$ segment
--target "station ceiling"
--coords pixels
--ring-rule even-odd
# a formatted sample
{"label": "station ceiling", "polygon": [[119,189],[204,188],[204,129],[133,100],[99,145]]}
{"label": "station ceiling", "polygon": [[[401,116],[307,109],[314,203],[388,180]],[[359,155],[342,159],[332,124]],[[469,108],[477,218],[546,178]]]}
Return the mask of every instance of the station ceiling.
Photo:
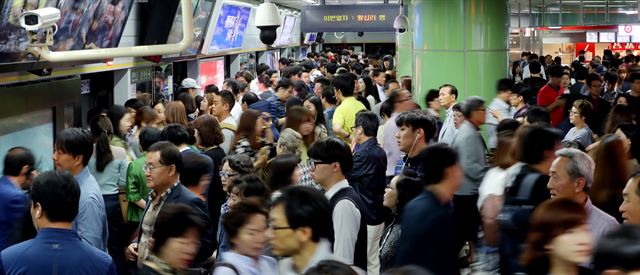
{"label": "station ceiling", "polygon": [[[612,13],[637,13],[639,0],[508,0],[509,8],[512,14],[517,13],[542,13],[558,13],[561,9],[563,13],[603,13],[607,12]],[[382,3],[398,4],[400,0],[324,0],[327,5],[356,4],[384,4]],[[305,5],[317,5],[322,0],[272,0],[272,2],[285,6],[300,10]],[[406,3],[412,0],[405,0]],[[447,1],[445,0],[436,0],[439,1]]]}

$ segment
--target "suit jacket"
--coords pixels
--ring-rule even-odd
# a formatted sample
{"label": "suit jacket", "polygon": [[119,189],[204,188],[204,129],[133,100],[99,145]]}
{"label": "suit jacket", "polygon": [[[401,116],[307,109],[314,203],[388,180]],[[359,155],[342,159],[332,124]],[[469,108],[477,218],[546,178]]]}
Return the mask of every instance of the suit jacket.
{"label": "suit jacket", "polygon": [[14,231],[19,228],[16,226],[19,225],[25,212],[27,205],[27,197],[8,177],[4,176],[0,178],[0,251],[9,246],[10,244],[10,237],[14,235]]}
{"label": "suit jacket", "polygon": [[457,255],[458,251],[454,248],[454,234],[453,215],[449,206],[440,202],[434,194],[426,190],[409,202],[402,210],[400,222],[402,230],[395,260],[394,266],[398,267],[408,265],[416,265],[425,268],[435,274],[460,274],[457,265]]}
{"label": "suit jacket", "polygon": [[347,177],[350,184],[360,196],[363,202],[366,206],[366,220],[368,225],[377,225],[382,223],[389,216],[389,211],[382,204],[384,193],[386,177],[385,178],[387,160],[385,152],[378,144],[375,138],[370,138],[359,146],[353,157],[353,168]]}
{"label": "suit jacket", "polygon": [[456,194],[459,195],[474,195],[478,194],[478,187],[482,180],[488,168],[485,154],[486,150],[486,146],[479,132],[471,122],[465,120],[460,126],[456,135],[453,140],[451,147],[458,152],[460,162],[464,172],[464,178],[462,186]]}
{"label": "suit jacket", "polygon": [[[208,214],[208,210],[205,202],[198,197],[184,186],[179,183],[173,187],[170,193],[163,203],[163,207],[169,204],[183,204],[192,208],[196,214],[202,221],[204,225],[204,230],[200,240],[200,246],[198,254],[194,260],[193,266],[198,267],[213,254],[214,248],[212,241],[212,237],[211,222]],[[151,204],[148,203],[141,221],[143,221],[148,209]],[[142,233],[141,226],[142,222],[141,222],[138,229],[138,234]],[[137,243],[139,240],[139,236],[136,241]]]}

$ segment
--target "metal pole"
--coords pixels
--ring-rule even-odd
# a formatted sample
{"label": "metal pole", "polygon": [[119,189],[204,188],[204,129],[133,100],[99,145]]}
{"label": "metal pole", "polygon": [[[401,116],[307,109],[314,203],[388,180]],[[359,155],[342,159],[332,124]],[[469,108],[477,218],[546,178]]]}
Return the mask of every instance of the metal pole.
{"label": "metal pole", "polygon": [[559,26],[562,26],[563,25],[563,21],[562,4],[562,0],[559,0]]}
{"label": "metal pole", "polygon": [[609,23],[609,1],[607,0],[605,0],[605,23]]}

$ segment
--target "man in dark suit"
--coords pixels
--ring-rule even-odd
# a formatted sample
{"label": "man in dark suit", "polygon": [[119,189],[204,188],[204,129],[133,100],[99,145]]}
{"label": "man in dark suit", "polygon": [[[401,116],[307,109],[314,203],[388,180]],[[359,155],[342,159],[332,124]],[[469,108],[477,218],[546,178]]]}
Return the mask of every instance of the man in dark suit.
{"label": "man in dark suit", "polygon": [[139,235],[135,242],[129,245],[126,254],[127,258],[132,261],[138,261],[138,266],[141,266],[150,253],[149,242],[157,215],[164,205],[178,203],[187,205],[194,209],[199,217],[204,221],[206,230],[201,237],[199,251],[193,265],[195,267],[199,266],[212,255],[213,251],[211,227],[207,209],[205,202],[185,187],[179,182],[180,174],[183,168],[182,158],[180,152],[176,146],[169,142],[161,141],[153,145],[148,149],[147,160],[144,168],[147,179],[147,183],[151,190],[148,204],[144,214],[138,231]]}
{"label": "man in dark suit", "polygon": [[367,240],[367,255],[368,260],[367,268],[368,274],[376,274],[380,271],[379,250],[379,244],[384,228],[384,222],[390,213],[388,208],[384,207],[382,203],[386,184],[385,176],[387,160],[385,152],[380,146],[376,139],[377,132],[379,125],[379,121],[376,115],[370,111],[361,111],[356,114],[355,125],[353,131],[357,143],[359,144],[353,156],[353,167],[347,178],[350,184],[360,196],[363,202],[366,206]]}
{"label": "man in dark suit", "polygon": [[3,176],[0,179],[0,252],[11,244],[12,238],[18,229],[16,225],[19,225],[26,211],[28,199],[22,190],[29,187],[35,173],[34,169],[35,159],[33,155],[29,149],[21,147],[15,147],[8,150],[4,160]]}
{"label": "man in dark suit", "polygon": [[68,171],[48,171],[37,177],[31,187],[32,204],[30,210],[34,225],[38,228],[37,237],[7,248],[0,253],[0,274],[96,274],[113,275],[117,274],[113,261],[110,255],[81,240],[76,230],[71,227],[78,213],[81,190],[78,183]]}
{"label": "man in dark suit", "polygon": [[459,162],[457,152],[444,144],[436,144],[426,148],[423,153],[429,157],[425,158],[419,168],[422,172],[422,178],[425,190],[405,206],[400,218],[402,231],[395,260],[395,266],[417,265],[427,269],[434,274],[459,274],[457,260],[458,252],[454,245],[454,219],[450,206],[451,198],[461,185],[463,178],[463,172]]}

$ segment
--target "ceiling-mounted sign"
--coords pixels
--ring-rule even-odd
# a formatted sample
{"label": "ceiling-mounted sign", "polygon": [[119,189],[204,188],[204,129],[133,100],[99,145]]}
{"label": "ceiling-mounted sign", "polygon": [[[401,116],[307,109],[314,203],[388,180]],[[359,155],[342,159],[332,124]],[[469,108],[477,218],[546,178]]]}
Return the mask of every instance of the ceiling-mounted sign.
{"label": "ceiling-mounted sign", "polygon": [[399,5],[388,5],[308,5],[303,7],[301,15],[301,32],[305,33],[312,32],[394,32],[393,23],[395,18],[399,13]]}
{"label": "ceiling-mounted sign", "polygon": [[625,36],[640,36],[640,25],[633,25],[628,24],[624,25],[619,25],[618,28],[618,35]]}

